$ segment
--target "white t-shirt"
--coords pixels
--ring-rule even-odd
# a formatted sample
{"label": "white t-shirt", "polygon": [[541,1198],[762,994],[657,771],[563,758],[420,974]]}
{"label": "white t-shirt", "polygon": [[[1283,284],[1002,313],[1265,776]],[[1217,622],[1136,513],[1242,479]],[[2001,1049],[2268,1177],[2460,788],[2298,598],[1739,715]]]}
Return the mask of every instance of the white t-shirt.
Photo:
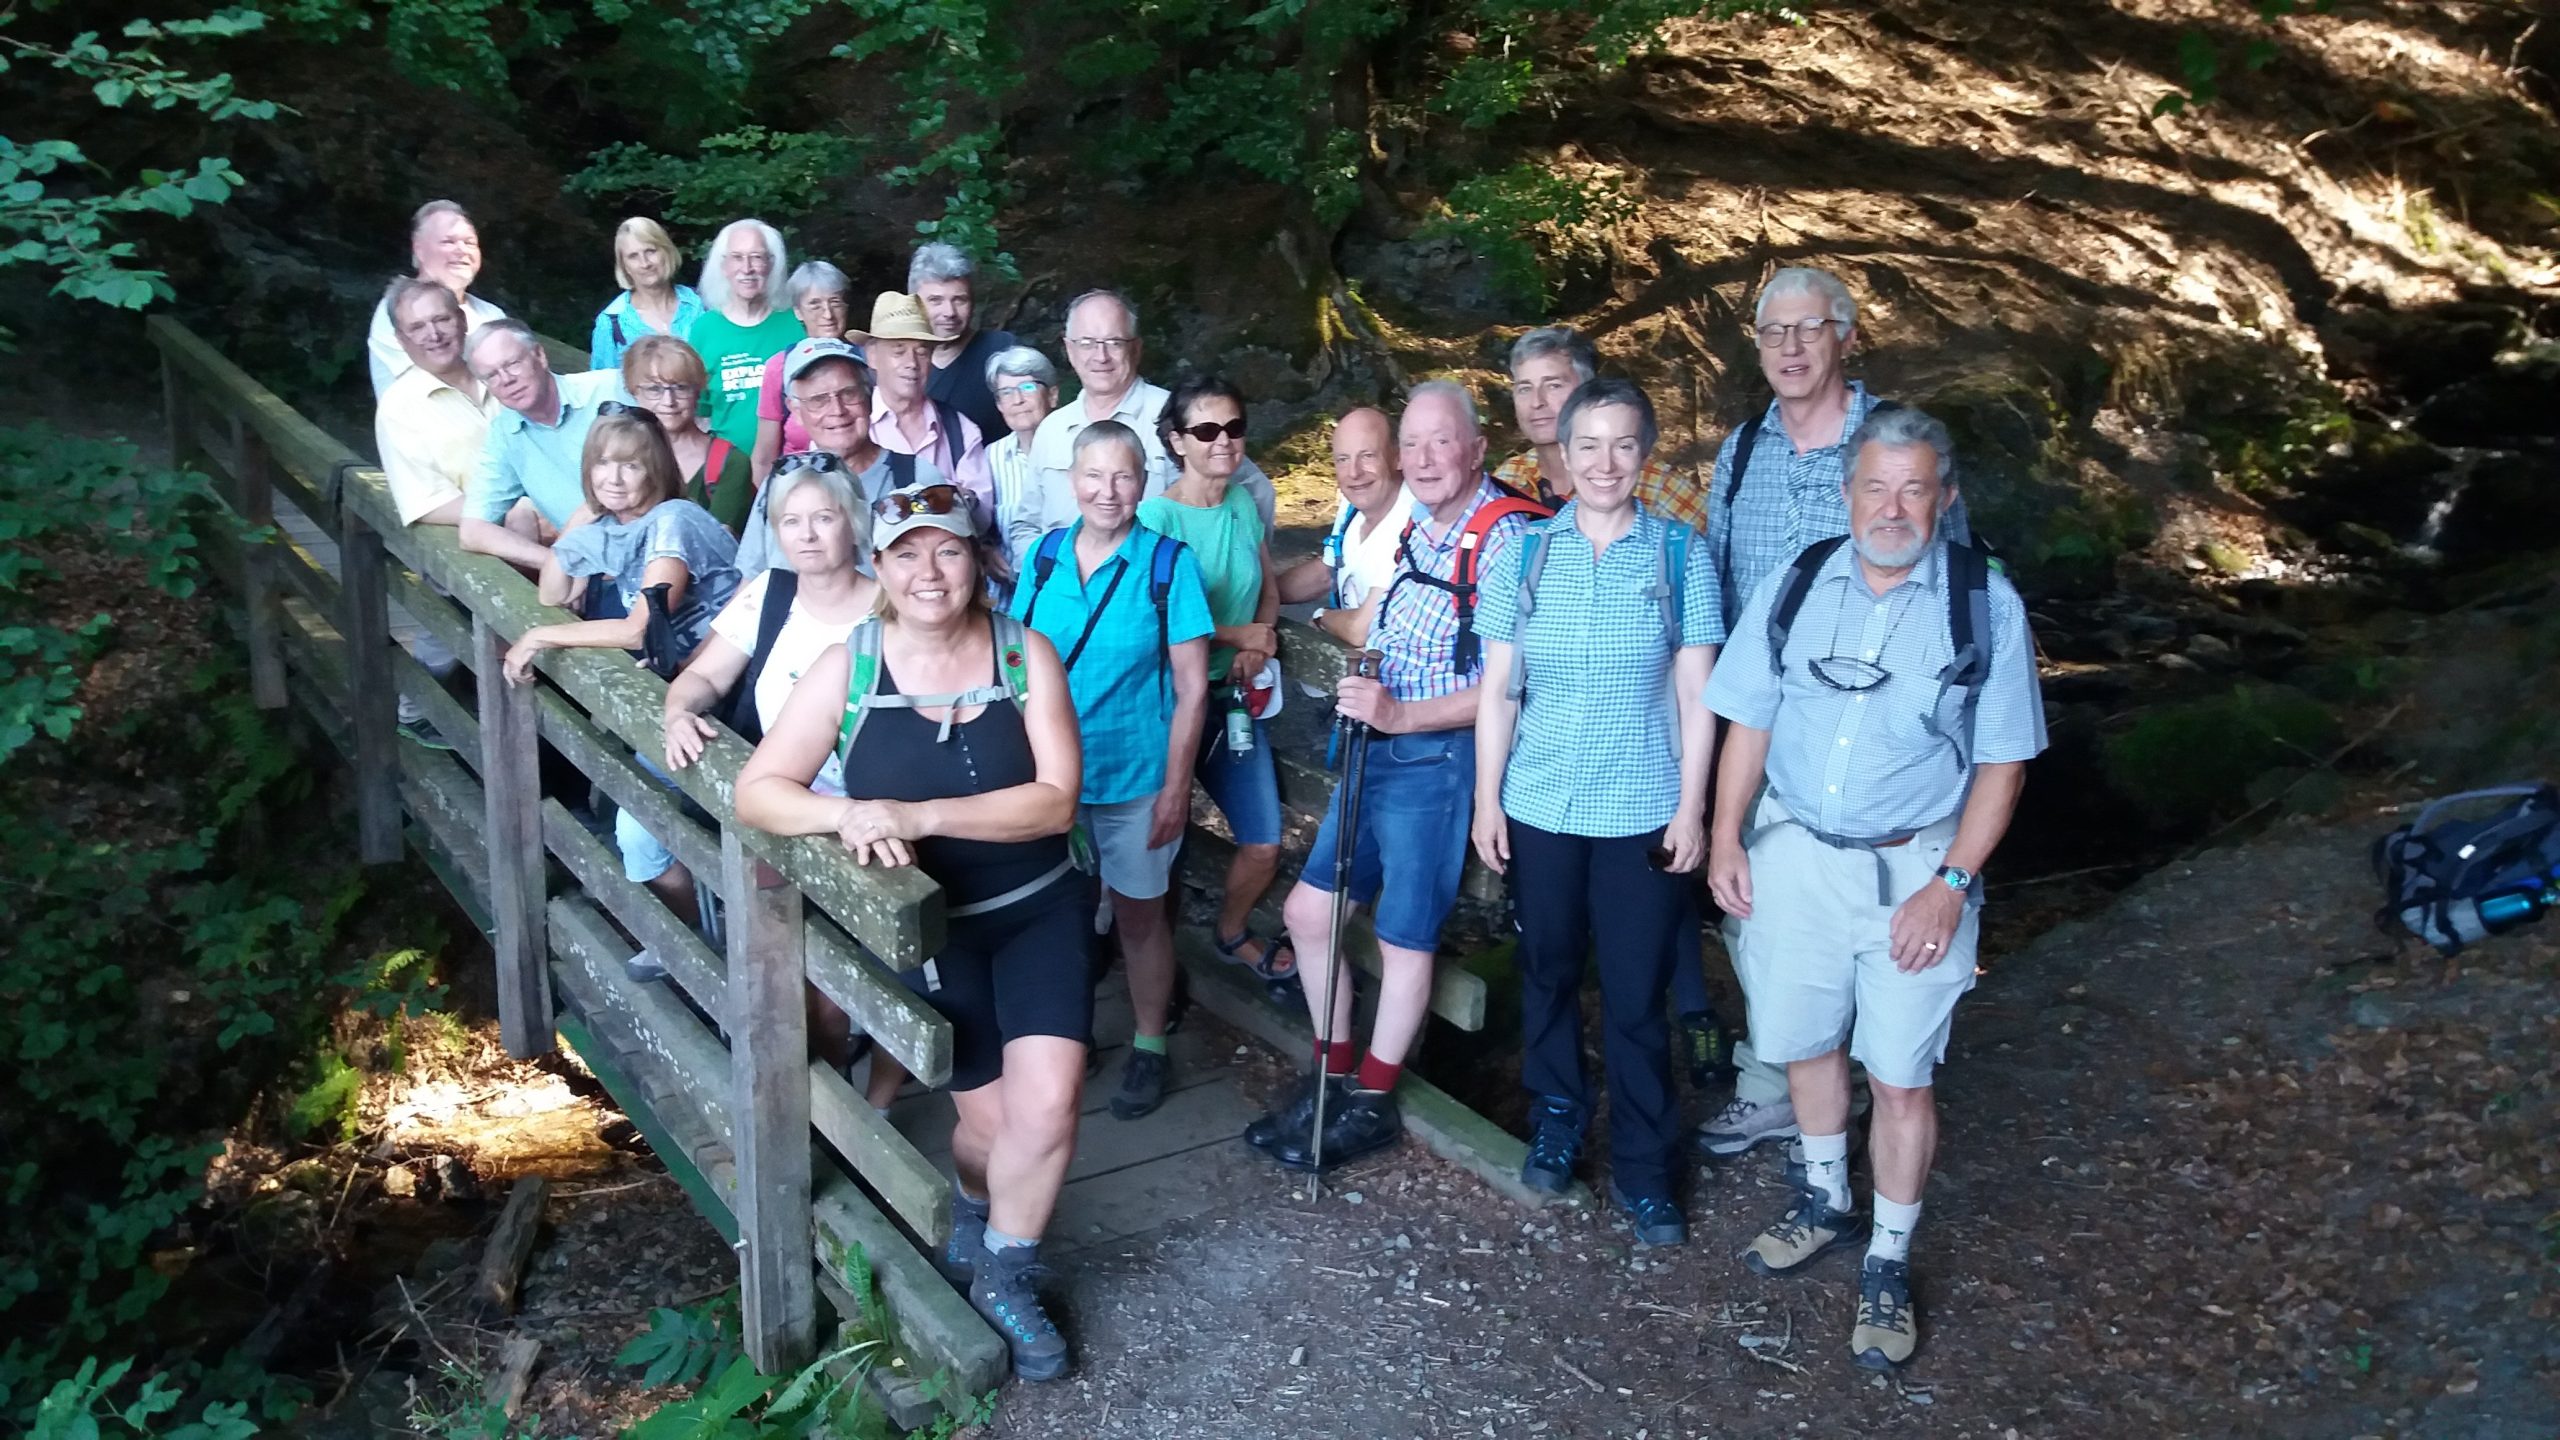
{"label": "white t-shirt", "polygon": [[[845,642],[856,622],[830,625],[811,616],[795,596],[783,628],[775,638],[767,662],[757,678],[754,699],[759,724],[769,730],[778,720],[799,678],[828,647]],[[710,631],[753,658],[771,570],[751,575],[736,591],[730,603],[713,621]],[[811,788],[822,795],[844,795],[839,759],[831,752]]]}
{"label": "white t-shirt", "polygon": [[1342,536],[1341,562],[1337,570],[1336,585],[1341,593],[1341,608],[1357,608],[1368,596],[1392,581],[1396,567],[1398,541],[1412,507],[1410,492],[1401,487],[1394,501],[1381,520],[1372,525],[1345,501],[1337,512],[1336,525]]}

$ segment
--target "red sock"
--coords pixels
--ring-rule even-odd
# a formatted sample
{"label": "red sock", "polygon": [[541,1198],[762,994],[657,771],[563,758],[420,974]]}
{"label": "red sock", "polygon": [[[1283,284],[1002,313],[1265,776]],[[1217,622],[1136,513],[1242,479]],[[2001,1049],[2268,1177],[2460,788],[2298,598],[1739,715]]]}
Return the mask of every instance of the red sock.
{"label": "red sock", "polygon": [[1385,1092],[1393,1089],[1401,1075],[1402,1064],[1382,1061],[1372,1053],[1361,1060],[1358,1069],[1357,1088],[1364,1091]]}
{"label": "red sock", "polygon": [[1354,1041],[1319,1041],[1316,1045],[1316,1057],[1324,1074],[1333,1077],[1349,1076],[1353,1071],[1358,1057],[1358,1049]]}

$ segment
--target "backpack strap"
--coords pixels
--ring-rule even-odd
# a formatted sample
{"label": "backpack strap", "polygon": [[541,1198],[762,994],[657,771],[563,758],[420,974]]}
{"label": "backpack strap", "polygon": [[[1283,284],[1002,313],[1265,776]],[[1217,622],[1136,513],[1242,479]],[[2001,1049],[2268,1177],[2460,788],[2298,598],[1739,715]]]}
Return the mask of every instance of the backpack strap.
{"label": "backpack strap", "polygon": [[1767,641],[1772,674],[1783,675],[1784,651],[1791,628],[1809,593],[1815,578],[1824,565],[1846,540],[1845,535],[1816,542],[1805,549],[1791,564],[1771,611],[1767,627]]}
{"label": "backpack strap", "polygon": [[706,495],[716,490],[727,461],[734,452],[735,447],[725,438],[715,435],[710,440],[703,469],[704,489]]}
{"label": "backpack strap", "polygon": [[1347,530],[1358,513],[1348,502],[1344,502],[1331,529],[1322,545],[1321,558],[1329,573],[1329,590],[1325,608],[1340,608],[1343,602],[1340,578],[1345,559]]}
{"label": "backpack strap", "polygon": [[915,482],[916,456],[881,447],[891,471],[893,490],[907,488]]}
{"label": "backpack strap", "polygon": [[1684,758],[1685,743],[1680,724],[1679,685],[1676,668],[1678,650],[1682,649],[1686,573],[1689,561],[1688,542],[1692,533],[1686,525],[1666,518],[1659,521],[1654,590],[1663,630],[1666,649],[1672,659],[1664,674],[1671,756],[1675,763]]}
{"label": "backpack strap", "polygon": [[[999,669],[1002,675],[1004,692],[1019,709],[1024,708],[1029,690],[1026,631],[1022,622],[1007,614],[995,612],[990,615]],[[980,702],[969,700],[955,702],[955,711],[959,704]],[[950,723],[946,720],[946,734]]]}
{"label": "backpack strap", "polygon": [[849,769],[853,747],[874,701],[881,664],[882,621],[875,616],[866,618],[856,624],[846,641],[850,665],[846,701],[840,722],[837,749],[839,764]]}
{"label": "backpack strap", "polygon": [[1948,736],[1938,727],[1934,705],[1924,726],[1932,734],[1949,740],[1957,746],[1959,768],[1970,771],[1979,698],[1990,671],[1991,628],[1988,597],[1989,568],[1983,555],[1971,547],[1947,542],[1945,553],[1948,617],[1952,658],[1940,677],[1941,697],[1951,689],[1959,695],[1958,733]]}
{"label": "backpack strap", "polygon": [[1547,542],[1551,521],[1537,521],[1528,527],[1521,540],[1521,572],[1517,595],[1516,633],[1523,643],[1515,647],[1514,663],[1506,687],[1506,698],[1516,703],[1524,700],[1527,627],[1535,607],[1535,594],[1549,552]]}
{"label": "backpack strap", "polygon": [[936,741],[948,741],[961,709],[1009,698],[1018,708],[1024,707],[1029,687],[1024,626],[1008,615],[992,613],[990,619],[1000,681],[946,694],[877,694],[881,664],[881,621],[875,616],[859,622],[846,642],[851,666],[844,717],[840,723],[838,749],[840,765],[849,761],[855,739],[871,710],[946,708]]}
{"label": "backpack strap", "polygon": [[787,624],[796,597],[798,574],[786,568],[766,572],[766,588],[759,616],[756,642],[745,673],[732,692],[725,721],[730,729],[752,745],[761,739],[761,719],[756,707],[755,691],[779,636]]}
{"label": "backpack strap", "polygon": [[[1747,420],[1737,432],[1734,444],[1733,459],[1723,497],[1724,519],[1717,529],[1719,577],[1731,576],[1732,570],[1734,515],[1739,492],[1765,422],[1765,410]],[[1736,596],[1729,606],[1747,597]]]}
{"label": "backpack strap", "polygon": [[1068,531],[1065,527],[1044,533],[1038,542],[1033,555],[1033,586],[1031,596],[1026,606],[1022,624],[1029,625],[1036,612],[1038,601],[1058,563]]}
{"label": "backpack strap", "polygon": [[1159,622],[1159,659],[1160,683],[1169,684],[1169,598],[1179,559],[1185,548],[1184,542],[1158,533],[1150,563],[1150,593]]}

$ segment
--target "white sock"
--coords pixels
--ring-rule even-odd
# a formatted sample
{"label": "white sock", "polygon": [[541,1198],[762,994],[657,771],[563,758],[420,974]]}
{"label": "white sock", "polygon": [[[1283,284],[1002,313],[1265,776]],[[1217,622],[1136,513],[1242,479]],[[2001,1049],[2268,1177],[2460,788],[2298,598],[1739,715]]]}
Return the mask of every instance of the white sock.
{"label": "white sock", "polygon": [[1837,1134],[1822,1136],[1803,1134],[1801,1140],[1807,1181],[1832,1210],[1846,1212],[1850,1207],[1848,1156],[1848,1134],[1846,1130]]}
{"label": "white sock", "polygon": [[1000,1253],[1009,1249],[1036,1247],[1039,1242],[1038,1237],[1022,1237],[1003,1232],[990,1224],[985,1231],[984,1248],[991,1253]]}
{"label": "white sock", "polygon": [[1874,1194],[1871,1238],[1867,1253],[1870,1258],[1907,1263],[1911,1238],[1921,1214],[1922,1204],[1916,1201],[1908,1203],[1893,1201],[1880,1193]]}

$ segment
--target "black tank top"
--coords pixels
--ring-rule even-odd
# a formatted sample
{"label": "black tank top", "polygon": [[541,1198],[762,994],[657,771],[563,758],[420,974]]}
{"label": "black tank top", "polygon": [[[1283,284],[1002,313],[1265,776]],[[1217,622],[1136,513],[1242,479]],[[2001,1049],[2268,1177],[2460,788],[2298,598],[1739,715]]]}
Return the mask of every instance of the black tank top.
{"label": "black tank top", "polygon": [[[910,708],[874,706],[866,716],[844,768],[847,793],[855,798],[921,801],[1002,791],[1037,779],[1022,708],[1006,697],[985,704],[976,718],[954,725],[948,741],[938,741],[942,723]],[[992,898],[1043,876],[1069,857],[1067,836],[1057,835],[1019,842],[994,842],[935,836],[914,843],[917,866],[944,889],[949,904],[964,905]],[[883,653],[876,693],[903,694]],[[994,684],[1002,685],[990,623],[989,671]]]}

